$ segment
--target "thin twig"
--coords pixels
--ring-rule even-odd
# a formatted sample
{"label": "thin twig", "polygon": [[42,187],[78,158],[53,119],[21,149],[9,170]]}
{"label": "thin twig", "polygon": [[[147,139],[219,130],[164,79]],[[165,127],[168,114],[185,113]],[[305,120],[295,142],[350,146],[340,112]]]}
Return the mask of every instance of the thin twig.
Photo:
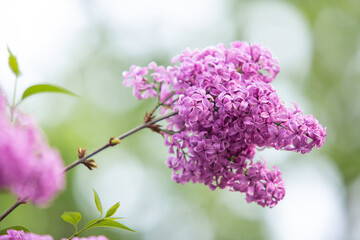
{"label": "thin twig", "polygon": [[[173,112],[168,114],[152,120],[153,121],[146,122],[123,134],[116,138],[120,140],[121,140],[131,135],[144,128],[146,128],[150,126],[155,123],[173,116],[177,114],[177,112]],[[82,163],[91,157],[105,149],[113,145],[109,144],[111,143],[107,143],[93,152],[83,157],[70,164],[64,168],[64,172],[66,172],[73,168],[74,167]]]}
{"label": "thin twig", "polygon": [[[164,105],[165,102],[175,95],[176,92],[175,91],[173,92],[167,97],[162,101],[158,103],[150,113],[151,114],[148,114],[150,118],[159,107]],[[160,94],[159,97],[160,99]]]}

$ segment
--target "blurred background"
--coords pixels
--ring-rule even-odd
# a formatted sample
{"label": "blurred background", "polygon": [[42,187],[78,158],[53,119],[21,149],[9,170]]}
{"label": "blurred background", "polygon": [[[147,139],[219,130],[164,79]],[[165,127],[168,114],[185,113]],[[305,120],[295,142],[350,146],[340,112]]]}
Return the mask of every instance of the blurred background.
{"label": "blurred background", "polygon": [[[98,216],[90,187],[98,192],[106,209],[120,200],[119,216],[127,218],[121,222],[139,232],[133,233],[110,229],[100,229],[87,232],[84,236],[104,234],[111,239],[202,239],[206,240],[225,239],[287,240],[292,239],[323,240],[360,239],[360,0],[291,0],[287,1],[185,0],[181,1],[161,0],[118,0],[73,0],[53,1],[41,0],[25,1],[0,1],[0,84],[10,98],[15,78],[8,69],[7,45],[17,57],[22,75],[18,83],[19,93],[31,85],[45,82],[63,86],[78,94],[80,98],[51,94],[41,94],[28,99],[20,106],[23,111],[33,114],[46,133],[52,146],[58,148],[67,164],[77,158],[77,146],[93,150],[104,144],[112,136],[117,136],[141,123],[145,112],[154,107],[155,101],[140,102],[132,96],[132,90],[122,85],[122,74],[131,64],[144,65],[154,60],[160,64],[169,65],[171,57],[189,47],[193,49],[240,40],[264,44],[280,62],[280,73],[273,84],[281,98],[287,103],[297,101],[306,114],[313,114],[327,129],[327,140],[321,149],[315,149],[308,155],[270,150],[260,151],[255,159],[266,158],[270,166],[277,165],[282,170],[287,192],[285,199],[272,209],[265,209],[257,205],[246,203],[243,195],[222,190],[211,191],[201,184],[179,185],[170,180],[171,172],[165,164],[168,154],[161,136],[145,130],[124,140],[119,146],[107,150],[94,157],[100,167],[92,172],[80,165],[67,174],[67,187],[48,208],[39,209],[29,204],[18,208],[1,223],[1,228],[14,225],[22,225],[39,234],[51,234],[56,239],[72,235],[73,227],[59,218],[64,211],[80,211],[83,215],[82,224]],[[16,200],[12,195],[0,193],[0,212],[6,209]]]}

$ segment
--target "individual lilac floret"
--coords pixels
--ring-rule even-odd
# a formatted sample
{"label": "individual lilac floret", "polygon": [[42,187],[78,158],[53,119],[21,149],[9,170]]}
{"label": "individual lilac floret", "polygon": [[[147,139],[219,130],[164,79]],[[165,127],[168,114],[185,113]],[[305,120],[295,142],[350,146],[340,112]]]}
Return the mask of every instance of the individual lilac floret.
{"label": "individual lilac floret", "polygon": [[270,83],[275,79],[279,71],[278,60],[272,57],[270,51],[260,45],[237,41],[231,44],[229,48],[222,44],[202,50],[186,50],[181,54],[174,57],[171,61],[176,65],[165,67],[152,63],[145,67],[132,66],[129,72],[124,72],[124,83],[128,86],[134,86],[134,93],[140,100],[149,97],[157,97],[159,102],[163,102],[162,114],[170,109],[178,114],[166,120],[169,124],[163,134],[170,153],[175,155],[169,157],[167,164],[173,171],[172,179],[179,183],[196,182],[203,183],[213,190],[217,188],[226,188],[230,190],[245,193],[248,202],[256,202],[262,206],[274,206],[285,196],[285,188],[278,168],[268,169],[265,163],[258,162],[254,163],[253,159],[257,147],[270,147],[280,150],[308,153],[315,147],[320,148],[325,141],[326,131],[312,115],[305,115],[295,102],[293,108],[285,106]]}
{"label": "individual lilac floret", "polygon": [[[63,167],[63,162],[58,152],[54,149],[50,148],[42,132],[35,124],[30,117],[19,112],[15,112],[12,124],[6,114],[2,114],[6,105],[3,104],[0,109],[0,189],[9,189],[20,198],[25,198],[38,205],[48,203],[54,197],[56,193],[62,189],[64,184]],[[4,97],[0,94],[0,99]]]}

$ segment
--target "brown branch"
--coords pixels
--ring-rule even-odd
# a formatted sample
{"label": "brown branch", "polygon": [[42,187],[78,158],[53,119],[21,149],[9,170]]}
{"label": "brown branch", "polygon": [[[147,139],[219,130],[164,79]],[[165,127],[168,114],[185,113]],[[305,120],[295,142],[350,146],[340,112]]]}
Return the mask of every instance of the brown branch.
{"label": "brown branch", "polygon": [[[168,114],[144,123],[125,133],[116,138],[117,139],[121,140],[139,131],[140,130],[148,127],[155,123],[163,120],[173,116],[177,114],[177,112],[173,112]],[[93,152],[81,158],[70,164],[64,168],[64,172],[66,172],[73,168],[74,167],[82,163],[91,157],[105,149],[113,145],[110,144],[112,143],[107,143]]]}

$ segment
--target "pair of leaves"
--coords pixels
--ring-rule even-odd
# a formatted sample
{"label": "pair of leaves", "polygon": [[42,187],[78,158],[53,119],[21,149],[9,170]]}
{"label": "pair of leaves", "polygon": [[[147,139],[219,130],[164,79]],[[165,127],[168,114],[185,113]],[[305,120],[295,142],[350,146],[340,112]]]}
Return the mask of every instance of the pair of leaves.
{"label": "pair of leaves", "polygon": [[[100,214],[100,219],[103,213],[102,206],[102,205],[99,197],[97,193],[94,189],[92,189],[94,194],[94,198],[97,209],[98,210]],[[113,216],[116,212],[120,205],[120,203],[118,202],[115,204],[109,209],[108,210],[105,216],[105,218],[107,218]]]}
{"label": "pair of leaves", "polygon": [[79,212],[64,212],[61,217],[63,220],[75,226],[76,232],[77,230],[77,225],[80,221],[82,216],[81,215]]}
{"label": "pair of leaves", "polygon": [[116,212],[121,204],[118,202],[108,209],[104,218],[101,218],[103,214],[103,211],[101,202],[99,197],[97,193],[93,188],[94,198],[97,209],[99,211],[100,215],[100,219],[98,220],[94,220],[88,223],[85,228],[91,226],[91,228],[94,227],[109,227],[118,228],[126,230],[135,232],[135,231],[116,221],[114,220],[123,219],[121,218],[114,218],[112,217]]}
{"label": "pair of leaves", "polygon": [[61,216],[63,220],[75,226],[75,234],[72,236],[77,236],[81,233],[89,229],[97,227],[108,227],[117,228],[129,231],[136,232],[132,229],[131,229],[124,225],[116,221],[117,220],[121,219],[123,218],[111,217],[115,214],[118,209],[120,205],[120,203],[118,202],[108,209],[106,213],[104,218],[102,218],[103,212],[102,205],[99,197],[97,193],[94,189],[92,189],[94,194],[95,205],[96,205],[98,212],[99,210],[100,215],[99,219],[97,219],[93,220],[86,224],[84,228],[78,232],[77,228],[77,224],[80,222],[81,218],[81,214],[78,212],[66,212]]}
{"label": "pair of leaves", "polygon": [[[37,84],[39,85],[35,85],[31,86],[25,90],[20,101],[20,102],[27,98],[31,96],[39,93],[52,92],[66,94],[73,96],[77,96],[77,95],[70,91],[62,87],[50,84]],[[18,63],[17,58],[14,56],[9,47],[8,46],[9,58],[9,66],[12,71],[15,75],[18,78],[21,74]]]}

